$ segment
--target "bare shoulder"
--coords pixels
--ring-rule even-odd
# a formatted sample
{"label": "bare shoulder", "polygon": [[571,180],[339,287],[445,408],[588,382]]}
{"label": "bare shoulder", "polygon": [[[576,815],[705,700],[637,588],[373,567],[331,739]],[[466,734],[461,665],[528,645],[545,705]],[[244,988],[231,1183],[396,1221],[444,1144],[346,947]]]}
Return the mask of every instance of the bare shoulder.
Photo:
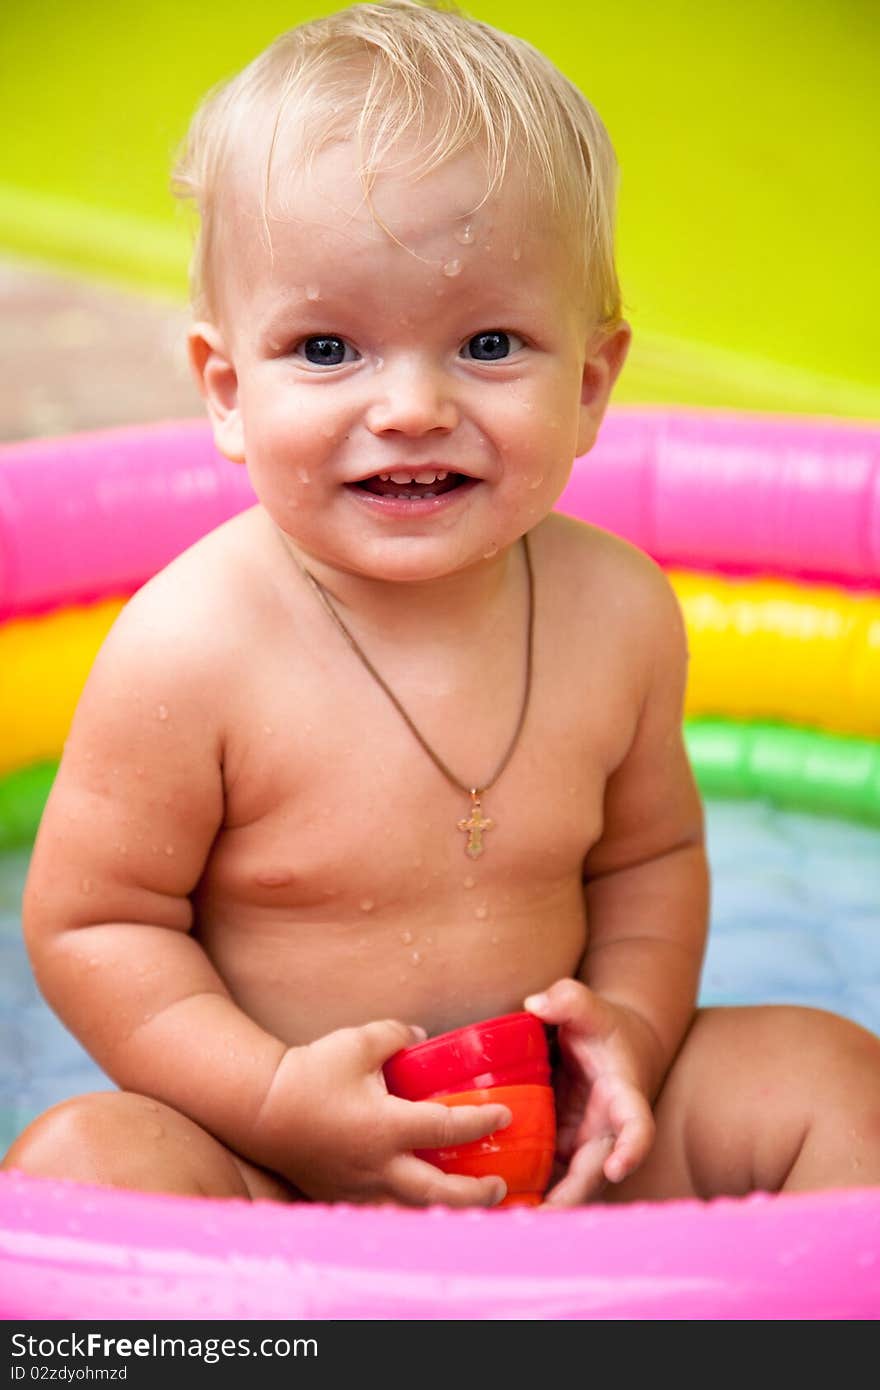
{"label": "bare shoulder", "polygon": [[242,663],[243,649],[254,640],[254,610],[265,587],[248,556],[253,553],[254,518],[246,512],[207,535],[146,583],[125,605],[98,652],[75,711],[62,762],[61,785],[74,774],[92,779],[91,767],[113,767],[120,784],[132,767],[151,768],[156,781],[160,775],[177,780],[177,765],[203,766],[206,780],[212,780],[222,761],[230,722],[229,694]]}
{"label": "bare shoulder", "polygon": [[618,536],[561,513],[552,513],[536,531],[534,549],[540,560],[542,577],[554,602],[575,616],[580,611],[602,614],[628,640],[643,639],[650,650],[668,640],[679,642],[684,628],[677,597],[663,569],[644,552]]}
{"label": "bare shoulder", "polygon": [[258,568],[249,557],[254,552],[255,517],[248,511],[219,526],[169,563],[129,599],[107,636],[93,666],[92,683],[112,678],[114,670],[126,681],[135,677],[147,688],[172,687],[222,678],[225,669],[234,668],[243,635],[252,628],[251,611],[260,591]]}

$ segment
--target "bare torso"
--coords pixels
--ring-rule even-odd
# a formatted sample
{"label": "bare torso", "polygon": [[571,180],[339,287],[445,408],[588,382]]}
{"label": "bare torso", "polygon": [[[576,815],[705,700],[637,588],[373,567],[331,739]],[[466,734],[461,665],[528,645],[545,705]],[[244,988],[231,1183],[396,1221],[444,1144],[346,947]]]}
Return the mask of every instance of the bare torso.
{"label": "bare torso", "polygon": [[[601,830],[603,788],[632,739],[637,713],[637,663],[614,616],[619,597],[608,587],[621,567],[617,541],[553,516],[532,534],[536,595],[534,675],[528,716],[512,760],[484,799],[483,812],[493,820],[481,857],[470,859],[458,821],[469,814],[469,798],[442,777],[279,548],[259,547],[267,566],[246,578],[232,572],[266,519],[255,510],[210,538],[207,571],[223,572],[229,593],[240,594],[227,623],[229,666],[221,683],[225,816],[194,895],[196,934],[243,1010],[276,1036],[293,1044],[340,1027],[389,1016],[420,1024],[432,1034],[474,1019],[521,1007],[524,996],[576,971],[587,939],[582,884],[584,858]],[[432,672],[430,653],[417,665],[409,651],[394,671],[392,636],[384,653],[374,641],[370,654],[431,743],[463,779],[479,781],[499,760],[516,722],[523,686],[522,608],[514,605],[517,626],[482,645]]]}

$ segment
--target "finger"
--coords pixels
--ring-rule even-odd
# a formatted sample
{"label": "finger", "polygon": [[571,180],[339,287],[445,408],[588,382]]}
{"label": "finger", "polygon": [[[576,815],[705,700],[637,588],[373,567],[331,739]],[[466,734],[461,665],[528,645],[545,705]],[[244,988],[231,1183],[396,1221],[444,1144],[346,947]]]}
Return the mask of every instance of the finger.
{"label": "finger", "polygon": [[577,1150],[563,1179],[545,1195],[543,1206],[564,1208],[580,1205],[598,1196],[605,1184],[604,1165],[614,1146],[614,1136],[606,1135],[590,1139]]}
{"label": "finger", "polygon": [[586,1027],[599,1011],[599,1002],[596,995],[583,983],[570,978],[559,979],[545,991],[528,996],[524,1001],[524,1008],[546,1023],[553,1025],[573,1024],[579,1027]]}
{"label": "finger", "polygon": [[609,1182],[618,1183],[635,1171],[645,1159],[652,1145],[656,1127],[650,1108],[639,1098],[639,1104],[629,1117],[625,1118],[618,1132],[614,1148],[604,1164],[604,1174]]}
{"label": "finger", "polygon": [[410,1155],[403,1155],[393,1164],[389,1174],[395,1199],[407,1205],[421,1207],[440,1205],[456,1208],[479,1207],[490,1208],[496,1206],[505,1197],[507,1190],[505,1182],[498,1176],[475,1177],[445,1173],[430,1163]]}
{"label": "finger", "polygon": [[401,1126],[401,1133],[410,1148],[449,1148],[484,1138],[507,1127],[512,1122],[512,1113],[508,1107],[496,1103],[449,1105],[429,1101],[413,1102],[400,1101],[395,1107]]}
{"label": "finger", "polygon": [[425,1029],[393,1019],[387,1019],[368,1023],[355,1030],[362,1057],[365,1071],[379,1070],[389,1058],[399,1051],[425,1039]]}

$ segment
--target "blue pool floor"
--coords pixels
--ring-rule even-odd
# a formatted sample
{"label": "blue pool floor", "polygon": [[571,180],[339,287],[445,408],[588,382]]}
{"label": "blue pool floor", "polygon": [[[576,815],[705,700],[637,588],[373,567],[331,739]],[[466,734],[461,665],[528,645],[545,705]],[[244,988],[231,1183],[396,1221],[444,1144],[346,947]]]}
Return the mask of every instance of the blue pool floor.
{"label": "blue pool floor", "polygon": [[[712,922],[700,998],[703,1004],[796,1003],[834,1010],[880,1034],[880,830],[841,822],[782,812],[758,803],[710,802],[707,807],[709,850],[713,879]],[[20,901],[29,855],[25,851],[0,858],[0,1152],[37,1113],[65,1097],[112,1085],[41,1000],[32,978],[20,936]]]}

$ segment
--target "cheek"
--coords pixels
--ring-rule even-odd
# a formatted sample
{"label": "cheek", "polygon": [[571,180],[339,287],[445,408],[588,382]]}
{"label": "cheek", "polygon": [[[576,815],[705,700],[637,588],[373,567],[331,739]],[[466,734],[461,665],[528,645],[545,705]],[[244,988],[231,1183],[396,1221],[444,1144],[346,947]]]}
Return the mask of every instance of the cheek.
{"label": "cheek", "polygon": [[257,453],[268,459],[282,455],[290,461],[321,453],[346,433],[341,411],[331,408],[330,393],[276,382],[260,384],[242,393],[242,408],[246,440],[253,455]]}
{"label": "cheek", "polygon": [[560,461],[567,465],[573,461],[577,442],[579,422],[578,395],[557,380],[542,384],[541,389],[512,393],[505,411],[504,428],[507,446],[528,470],[531,459],[531,471],[537,474],[552,469]]}

